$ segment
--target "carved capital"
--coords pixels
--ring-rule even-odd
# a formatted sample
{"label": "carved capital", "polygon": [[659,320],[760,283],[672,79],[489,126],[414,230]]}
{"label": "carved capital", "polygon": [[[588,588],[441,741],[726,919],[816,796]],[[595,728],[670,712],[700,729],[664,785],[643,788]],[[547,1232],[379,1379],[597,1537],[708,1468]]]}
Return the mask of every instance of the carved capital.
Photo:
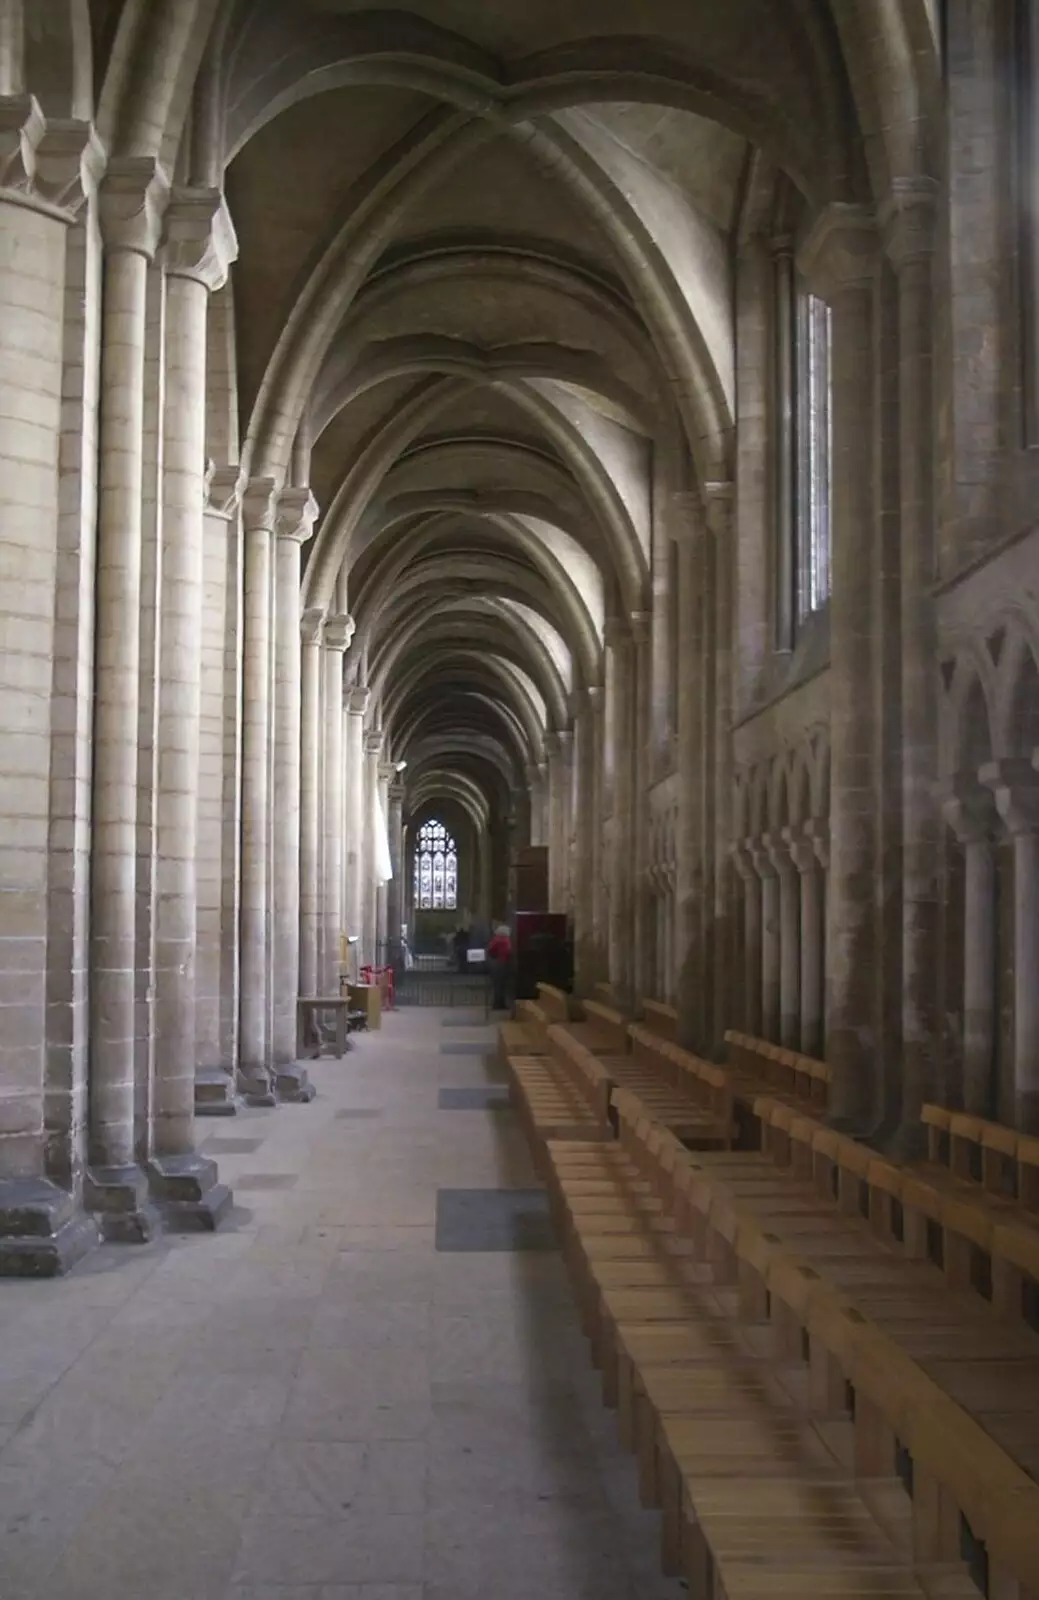
{"label": "carved capital", "polygon": [[620,617],[613,616],[605,618],[603,630],[604,647],[614,649],[622,649],[631,644],[631,632],[627,619]]}
{"label": "carved capital", "polygon": [[969,773],[956,774],[942,797],[942,815],[959,843],[964,846],[991,840],[998,829],[999,822],[994,793],[990,787],[981,783],[976,775]]}
{"label": "carved capital", "polygon": [[813,818],[805,823],[803,832],[806,839],[810,841],[816,855],[819,865],[825,869],[829,867],[830,836],[829,821],[824,818]]}
{"label": "carved capital", "polygon": [[550,758],[558,756],[560,749],[559,735],[553,731],[547,731],[543,737],[543,745],[546,755]]}
{"label": "carved capital", "polygon": [[693,544],[701,536],[705,521],[703,501],[697,490],[674,491],[669,497],[667,520],[669,536],[678,544]]}
{"label": "carved capital", "polygon": [[234,516],[242,499],[245,480],[239,466],[224,466],[208,461],[205,475],[205,511],[230,519]]}
{"label": "carved capital", "polygon": [[782,837],[791,861],[800,875],[806,876],[819,872],[821,864],[817,852],[815,839],[804,830],[783,828]]}
{"label": "carved capital", "polygon": [[365,736],[364,744],[365,754],[369,756],[378,756],[382,753],[384,738],[383,730],[377,729],[368,732]]}
{"label": "carved capital", "polygon": [[348,690],[344,696],[344,706],[351,716],[363,717],[366,713],[370,702],[371,692],[367,686],[355,686]]}
{"label": "carved capital", "polygon": [[277,481],[272,477],[248,479],[242,492],[242,504],[243,524],[245,532],[265,532],[273,534],[276,519]]}
{"label": "carved capital", "polygon": [[630,619],[632,640],[637,644],[643,644],[649,642],[652,620],[652,611],[636,611],[631,613]]}
{"label": "carved capital", "polygon": [[1039,773],[1029,760],[1018,758],[989,763],[981,767],[978,775],[980,783],[992,791],[998,813],[1006,830],[1011,836],[1027,834],[1039,830]]}
{"label": "carved capital", "polygon": [[231,263],[236,259],[238,250],[237,239],[224,195],[218,188],[178,186],[172,190],[166,212],[163,245],[163,263],[168,275],[188,278],[201,284],[212,293],[225,283]]}
{"label": "carved capital", "polygon": [[163,216],[169,199],[169,184],[164,172],[155,160],[149,157],[126,157],[113,160],[109,165],[99,189],[101,230],[106,251],[110,253],[128,252],[140,254],[150,261],[154,258],[161,236]]}
{"label": "carved capital", "polygon": [[825,299],[831,299],[842,290],[872,283],[879,254],[879,243],[876,220],[870,208],[859,204],[834,202],[821,210],[797,253],[798,269],[814,293]]}
{"label": "carved capital", "polygon": [[52,213],[60,220],[69,222],[95,184],[104,163],[104,153],[91,124],[76,119],[47,119],[33,95],[0,97],[0,187],[20,200]]}
{"label": "carved capital", "polygon": [[717,540],[726,540],[730,535],[735,502],[735,491],[734,484],[727,480],[706,482],[703,487],[707,526]]}
{"label": "carved capital", "polygon": [[405,787],[403,783],[391,781],[388,796],[391,808],[391,811],[398,811],[402,808],[405,796]]}
{"label": "carved capital", "polygon": [[745,842],[753,868],[759,879],[763,880],[776,878],[778,874],[768,847],[768,835],[764,835],[759,838],[745,840]]}
{"label": "carved capital", "polygon": [[353,638],[356,627],[355,621],[349,614],[332,614],[326,618],[324,623],[323,644],[326,650],[342,653],[348,648]]}
{"label": "carved capital", "polygon": [[882,208],[880,217],[886,250],[897,271],[914,262],[930,260],[934,251],[938,188],[934,180],[924,177],[892,179],[890,196]]}
{"label": "carved capital", "polygon": [[732,849],[732,859],[737,872],[744,883],[752,885],[758,883],[758,874],[755,867],[753,853],[748,840],[734,842]]}
{"label": "carved capital", "polygon": [[304,643],[313,644],[319,644],[326,614],[324,607],[312,607],[303,611],[301,618],[301,635]]}
{"label": "carved capital", "polygon": [[277,498],[276,532],[279,538],[304,543],[310,538],[319,509],[318,504],[308,487],[282,489]]}

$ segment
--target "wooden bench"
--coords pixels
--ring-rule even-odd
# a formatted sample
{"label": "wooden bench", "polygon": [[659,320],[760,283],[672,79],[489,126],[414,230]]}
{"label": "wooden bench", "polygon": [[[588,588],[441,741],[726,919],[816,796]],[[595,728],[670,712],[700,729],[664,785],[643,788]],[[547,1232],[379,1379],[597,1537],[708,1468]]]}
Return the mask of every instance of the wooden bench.
{"label": "wooden bench", "polygon": [[[1021,1359],[1021,1341],[990,1317],[972,1316],[946,1288],[937,1280],[925,1287],[917,1322],[884,1330],[873,1307],[863,1313],[861,1285],[851,1290],[833,1281],[842,1264],[872,1266],[878,1304],[889,1313],[898,1293],[877,1269],[876,1239],[856,1220],[858,1250],[812,1261],[803,1255],[804,1240],[818,1237],[809,1230],[791,1247],[787,1214],[777,1217],[775,1202],[760,1191],[770,1181],[760,1156],[696,1156],[670,1148],[632,1095],[617,1096],[621,1122],[620,1158],[629,1157],[629,1182],[644,1184],[662,1208],[660,1226],[670,1210],[681,1238],[690,1237],[681,1212],[691,1189],[701,1191],[696,1208],[709,1224],[700,1234],[696,1257],[709,1261],[720,1283],[733,1285],[728,1309],[770,1329],[772,1358],[804,1368],[802,1394],[814,1410],[839,1415],[844,1436],[843,1461],[857,1478],[894,1479],[898,1471],[916,1476],[911,1515],[914,1549],[934,1561],[956,1559],[961,1515],[1002,1571],[997,1594],[1023,1594],[1039,1572],[1039,1530],[1018,1520],[1039,1513],[1039,1489],[992,1426],[992,1413],[976,1419],[948,1388],[949,1377],[977,1362],[937,1360],[928,1352],[949,1349],[938,1335],[951,1331],[977,1359],[987,1347],[1003,1360],[1007,1377],[1016,1385],[1036,1364]],[[657,1438],[682,1478],[691,1502],[684,1510],[702,1523],[696,1483],[690,1483],[690,1441],[675,1455],[682,1434],[666,1424]],[[760,1189],[752,1201],[731,1198],[738,1169]],[[671,1320],[682,1299],[673,1295],[670,1312],[659,1296],[645,1301],[650,1316]],[[653,1400],[675,1392],[651,1378],[645,1392]],[[1000,1362],[989,1360],[978,1376],[993,1383]],[[813,1193],[805,1183],[801,1217],[810,1217]],[[657,1342],[665,1353],[681,1345],[658,1331]],[[705,1184],[724,1204],[704,1205]],[[634,1350],[645,1349],[647,1338],[644,1332],[634,1336]],[[629,1369],[634,1364],[620,1331],[621,1347]],[[670,1199],[660,1180],[669,1170]],[[677,1514],[672,1505],[670,1528],[673,1541]],[[1021,1508],[1010,1515],[1007,1496]],[[831,1427],[826,1443],[838,1442]]]}
{"label": "wooden bench", "polygon": [[928,1162],[962,1183],[975,1185],[996,1199],[1016,1200],[1025,1210],[1039,1213],[1039,1138],[1021,1133],[1008,1126],[934,1104],[924,1104],[920,1118],[928,1131]]}
{"label": "wooden bench", "polygon": [[654,1000],[644,1000],[643,1005],[643,1024],[645,1028],[662,1038],[671,1042],[677,1042],[678,1014],[674,1007]]}
{"label": "wooden bench", "polygon": [[[946,1561],[940,1589],[927,1589],[914,1569],[913,1551],[884,1526],[823,1430],[784,1399],[761,1354],[746,1344],[732,1319],[721,1314],[707,1276],[689,1261],[653,1183],[623,1146],[592,1149],[551,1145],[554,1181],[569,1220],[567,1253],[597,1288],[602,1311],[624,1349],[624,1361],[646,1379],[636,1409],[652,1418],[650,1456],[665,1467],[640,1474],[644,1492],[659,1492],[665,1509],[663,1554],[669,1570],[683,1564],[693,1592],[707,1596],[831,1594],[969,1596],[972,1591],[954,1560]],[[692,1159],[671,1145],[675,1162]],[[655,1135],[653,1162],[663,1144]]]}
{"label": "wooden bench", "polygon": [[596,1141],[614,1138],[609,1118],[610,1083],[596,1057],[573,1039],[567,1028],[551,1023],[546,1030],[547,1054],[508,1056],[506,1061],[512,1100],[530,1141],[540,1170],[546,1141],[551,1138]]}
{"label": "wooden bench", "polygon": [[570,995],[565,991],[549,984],[539,983],[537,987],[537,1002],[549,1023],[566,1024],[575,1014],[575,1003]]}
{"label": "wooden bench", "polygon": [[547,1050],[542,1029],[524,1022],[516,1021],[506,1021],[499,1024],[498,1031],[498,1055],[500,1064],[507,1070],[510,1055],[527,1057],[545,1055]]}
{"label": "wooden bench", "polygon": [[745,1098],[758,1093],[769,1093],[824,1109],[828,1102],[832,1071],[827,1063],[759,1038],[730,1030],[725,1035],[728,1061],[734,1071],[734,1089]]}
{"label": "wooden bench", "polygon": [[580,1020],[571,1022],[569,1028],[574,1037],[588,1048],[598,1052],[619,1055],[626,1053],[629,1047],[628,1032],[628,1018],[616,1008],[588,998],[581,1004],[582,1016]]}

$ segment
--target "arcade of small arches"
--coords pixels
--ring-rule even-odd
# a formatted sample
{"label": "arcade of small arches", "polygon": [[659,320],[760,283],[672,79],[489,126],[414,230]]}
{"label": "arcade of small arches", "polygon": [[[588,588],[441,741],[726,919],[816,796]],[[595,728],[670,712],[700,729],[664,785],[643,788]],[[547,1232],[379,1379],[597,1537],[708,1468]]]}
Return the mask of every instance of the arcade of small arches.
{"label": "arcade of small arches", "polygon": [[200,1111],[306,1102],[312,1091],[297,1051],[297,999],[337,991],[345,935],[369,963],[423,910],[509,918],[520,852],[546,851],[549,908],[570,918],[577,992],[605,983],[630,1015],[652,998],[676,1007],[681,1040],[715,1058],[733,1025],[827,1058],[839,1125],[884,1146],[915,1149],[922,1101],[934,1097],[1031,1128],[1039,1122],[1039,348],[1034,83],[992,96],[1017,6],[998,1],[930,0],[618,0],[610,5],[410,0],[399,10],[359,0],[0,0],[0,661],[0,855],[5,906],[0,952],[0,1211],[47,1204],[63,1263],[97,1237],[147,1238],[155,1207],[191,1204],[212,1221],[224,1203],[215,1162],[198,1154]]}

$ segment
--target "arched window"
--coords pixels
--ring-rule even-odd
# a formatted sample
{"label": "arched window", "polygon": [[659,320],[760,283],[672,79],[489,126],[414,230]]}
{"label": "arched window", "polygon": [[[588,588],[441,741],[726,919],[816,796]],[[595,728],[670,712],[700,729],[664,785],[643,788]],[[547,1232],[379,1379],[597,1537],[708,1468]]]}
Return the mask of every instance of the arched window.
{"label": "arched window", "polygon": [[455,842],[442,823],[431,818],[419,830],[416,842],[414,864],[414,898],[417,909],[457,910],[457,890],[458,860]]}

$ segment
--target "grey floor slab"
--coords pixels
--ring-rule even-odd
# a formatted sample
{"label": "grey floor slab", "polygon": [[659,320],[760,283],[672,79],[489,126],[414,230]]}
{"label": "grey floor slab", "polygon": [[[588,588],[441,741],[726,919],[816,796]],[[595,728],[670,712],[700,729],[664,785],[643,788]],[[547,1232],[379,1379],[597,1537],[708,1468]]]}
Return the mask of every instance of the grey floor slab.
{"label": "grey floor slab", "polygon": [[[639,1510],[633,1465],[615,1444],[614,1417],[604,1409],[523,1136],[495,1078],[494,1037],[480,1013],[396,1012],[378,1032],[358,1037],[348,1060],[309,1063],[319,1097],[310,1105],[244,1112],[205,1144],[242,1200],[233,1225],[210,1237],[168,1237],[147,1248],[105,1246],[64,1281],[48,1284],[0,1282],[0,1589],[2,1600],[425,1600],[676,1600],[685,1592],[657,1576],[658,1519]],[[494,1115],[442,1115],[442,1111],[493,1109]]]}

